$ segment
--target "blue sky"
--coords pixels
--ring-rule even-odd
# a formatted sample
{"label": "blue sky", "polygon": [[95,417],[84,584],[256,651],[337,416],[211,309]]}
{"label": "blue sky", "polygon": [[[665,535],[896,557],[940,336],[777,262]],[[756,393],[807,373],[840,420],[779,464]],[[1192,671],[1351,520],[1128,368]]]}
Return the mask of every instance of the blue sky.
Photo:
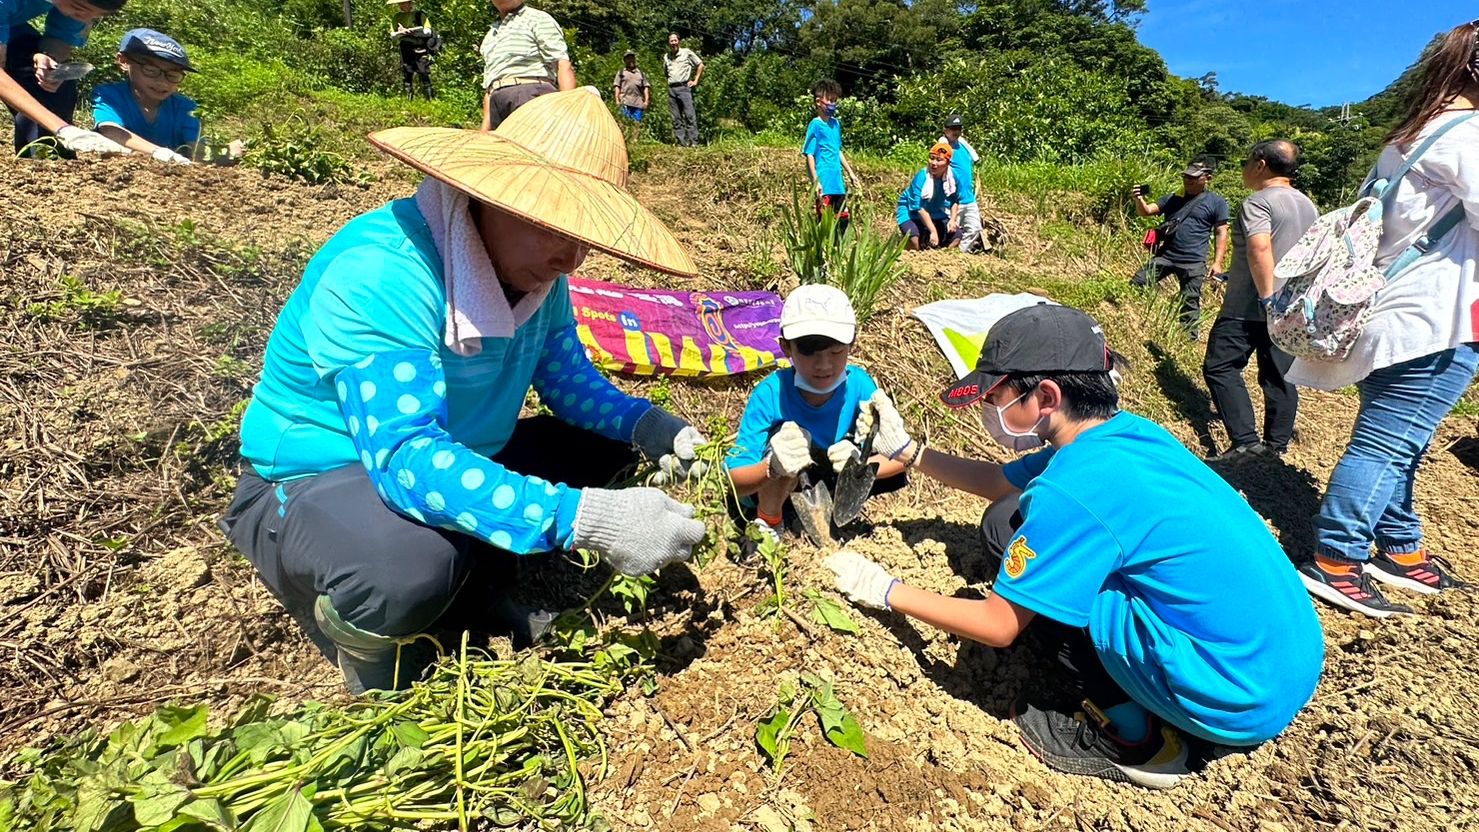
{"label": "blue sky", "polygon": [[1147,13],[1139,18],[1138,33],[1142,43],[1162,53],[1172,73],[1188,78],[1216,71],[1221,90],[1263,96],[1295,105],[1308,104],[1318,107],[1360,101],[1378,92],[1413,62],[1432,35],[1479,16],[1479,3],[1470,0],[1200,0],[1149,0]]}

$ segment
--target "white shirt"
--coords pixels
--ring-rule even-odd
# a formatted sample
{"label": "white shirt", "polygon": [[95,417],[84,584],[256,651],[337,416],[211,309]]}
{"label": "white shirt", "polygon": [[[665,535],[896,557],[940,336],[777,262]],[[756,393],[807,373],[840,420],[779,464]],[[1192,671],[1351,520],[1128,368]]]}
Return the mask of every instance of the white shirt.
{"label": "white shirt", "polygon": [[[1356,383],[1377,370],[1479,340],[1479,160],[1479,118],[1474,118],[1448,132],[1426,151],[1406,177],[1395,185],[1396,197],[1385,217],[1375,266],[1383,270],[1450,209],[1462,203],[1467,215],[1435,248],[1377,294],[1369,321],[1345,362],[1329,363],[1297,359],[1285,377],[1299,385],[1330,391]],[[1377,163],[1378,178],[1392,175],[1406,156],[1391,144],[1384,149]],[[1412,152],[1436,127],[1464,113],[1449,113],[1432,120],[1407,152]]]}

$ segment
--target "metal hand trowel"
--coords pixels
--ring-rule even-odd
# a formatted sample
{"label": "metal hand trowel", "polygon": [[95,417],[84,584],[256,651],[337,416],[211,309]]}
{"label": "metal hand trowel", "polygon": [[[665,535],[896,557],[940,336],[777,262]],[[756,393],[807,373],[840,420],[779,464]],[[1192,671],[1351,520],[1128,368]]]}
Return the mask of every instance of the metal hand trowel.
{"label": "metal hand trowel", "polygon": [[859,456],[848,461],[837,476],[831,516],[831,520],[839,527],[847,525],[858,517],[872,491],[879,465],[869,461],[873,455],[874,442],[878,429],[876,422],[865,439]]}
{"label": "metal hand trowel", "polygon": [[837,547],[830,528],[834,511],[834,500],[825,482],[811,484],[809,476],[803,471],[798,489],[790,495],[790,501],[805,533],[815,546],[831,551]]}

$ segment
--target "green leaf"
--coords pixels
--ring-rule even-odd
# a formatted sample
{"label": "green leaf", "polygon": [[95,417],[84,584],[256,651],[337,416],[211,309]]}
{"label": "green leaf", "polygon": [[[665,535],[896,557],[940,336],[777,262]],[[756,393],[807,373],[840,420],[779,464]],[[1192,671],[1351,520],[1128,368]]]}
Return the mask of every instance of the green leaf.
{"label": "green leaf", "polygon": [[165,706],[158,709],[153,717],[154,747],[162,750],[176,747],[207,734],[208,706],[203,704],[188,708]]}
{"label": "green leaf", "polygon": [[420,749],[407,747],[399,750],[390,758],[385,767],[385,774],[392,777],[403,771],[415,770],[420,764],[423,758],[423,753]]}
{"label": "green leaf", "polygon": [[850,714],[844,712],[839,722],[831,727],[826,727],[824,718],[824,737],[835,746],[850,751],[862,757],[868,757],[865,745],[865,736],[860,726]]}
{"label": "green leaf", "polygon": [[815,621],[826,626],[835,631],[856,634],[860,632],[858,625],[841,605],[834,600],[821,595],[814,590],[806,590],[806,597],[813,602],[812,616]]}
{"label": "green leaf", "polygon": [[204,825],[220,832],[226,832],[237,828],[238,822],[231,810],[219,800],[212,799],[208,800],[196,800],[187,804],[179,810],[177,818]]}
{"label": "green leaf", "polygon": [[312,805],[297,788],[289,790],[271,802],[252,817],[242,829],[242,832],[322,832],[322,826],[313,813]]}
{"label": "green leaf", "polygon": [[185,788],[171,783],[146,783],[135,793],[128,797],[128,802],[132,804],[134,817],[140,826],[148,827],[161,825],[174,818],[178,809],[190,800],[191,795]]}
{"label": "green leaf", "polygon": [[783,732],[789,722],[791,714],[787,708],[777,708],[770,717],[759,723],[756,730],[756,742],[767,758],[773,761],[777,759],[780,746],[784,741]]}
{"label": "green leaf", "polygon": [[391,732],[405,749],[421,749],[429,738],[429,734],[414,722],[403,720],[392,724]]}
{"label": "green leaf", "polygon": [[250,723],[264,722],[268,717],[273,698],[262,694],[256,694],[246,701],[232,720],[231,727],[237,728]]}

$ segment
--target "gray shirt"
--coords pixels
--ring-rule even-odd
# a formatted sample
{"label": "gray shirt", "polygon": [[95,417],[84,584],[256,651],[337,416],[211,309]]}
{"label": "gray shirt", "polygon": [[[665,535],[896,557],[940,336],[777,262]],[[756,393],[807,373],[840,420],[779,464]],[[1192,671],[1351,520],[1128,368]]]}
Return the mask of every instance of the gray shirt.
{"label": "gray shirt", "polygon": [[1260,234],[1270,234],[1275,264],[1293,247],[1318,217],[1318,211],[1310,200],[1300,191],[1291,187],[1273,186],[1258,191],[1244,200],[1231,233],[1233,247],[1231,264],[1227,274],[1227,291],[1219,317],[1237,320],[1265,320],[1258,293],[1253,281],[1249,260],[1248,237]]}
{"label": "gray shirt", "polygon": [[704,64],[696,54],[686,47],[680,47],[676,54],[664,53],[663,62],[667,81],[670,86],[688,82],[696,69]]}

